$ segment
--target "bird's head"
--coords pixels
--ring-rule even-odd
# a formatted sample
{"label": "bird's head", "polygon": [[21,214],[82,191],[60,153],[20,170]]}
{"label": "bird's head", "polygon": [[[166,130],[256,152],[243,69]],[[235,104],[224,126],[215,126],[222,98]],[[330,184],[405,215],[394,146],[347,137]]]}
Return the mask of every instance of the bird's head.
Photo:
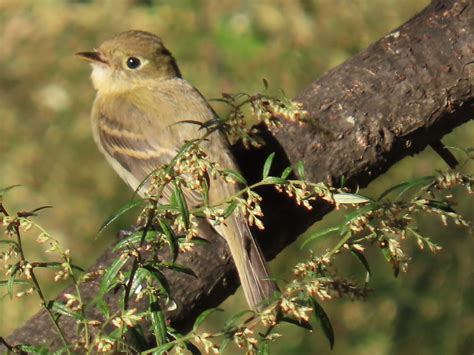
{"label": "bird's head", "polygon": [[121,92],[145,85],[151,80],[153,81],[170,79],[176,77],[181,77],[179,69],[172,55],[164,46],[160,38],[148,32],[131,30],[120,34],[102,43],[97,50],[90,52],[82,52],[76,53],[79,57],[90,62],[93,68],[91,76],[94,86],[99,92],[107,93],[108,92]]}

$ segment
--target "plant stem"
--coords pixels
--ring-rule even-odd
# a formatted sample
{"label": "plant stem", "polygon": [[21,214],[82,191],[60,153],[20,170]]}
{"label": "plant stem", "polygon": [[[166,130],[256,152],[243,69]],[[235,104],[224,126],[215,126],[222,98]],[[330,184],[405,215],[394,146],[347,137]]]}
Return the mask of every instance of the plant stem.
{"label": "plant stem", "polygon": [[[69,345],[64,334],[62,330],[59,326],[59,324],[51,310],[48,306],[48,302],[45,297],[39,283],[37,278],[33,269],[31,269],[30,273],[31,279],[33,283],[37,293],[40,298],[42,302],[42,306],[48,314],[62,342],[65,347],[68,354],[70,354]],[[16,237],[18,245],[18,250],[20,255],[20,259],[23,264],[29,264],[25,257],[24,251],[23,249],[21,236],[18,223],[14,223],[13,227]],[[2,204],[0,210],[4,215],[8,217],[9,215],[4,206]]]}
{"label": "plant stem", "polygon": [[[126,286],[124,298],[124,310],[127,310],[129,306],[130,295],[133,283],[134,278],[139,266],[139,256],[134,258],[134,259],[129,278],[128,282]],[[148,231],[150,227],[155,214],[155,211],[157,202],[153,202],[153,207],[149,211],[147,218],[147,221],[143,230],[140,242],[140,248],[144,244]]]}

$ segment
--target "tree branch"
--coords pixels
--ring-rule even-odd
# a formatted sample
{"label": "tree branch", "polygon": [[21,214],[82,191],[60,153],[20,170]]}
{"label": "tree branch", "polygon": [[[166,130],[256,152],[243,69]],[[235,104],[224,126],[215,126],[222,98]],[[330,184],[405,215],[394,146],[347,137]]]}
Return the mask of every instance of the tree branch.
{"label": "tree branch", "polygon": [[[419,14],[351,59],[330,71],[299,94],[296,99],[304,104],[311,117],[310,122],[302,126],[285,123],[285,127],[273,135],[263,130],[267,145],[263,150],[246,151],[238,145],[235,150],[243,172],[250,181],[258,179],[264,159],[272,152],[278,153],[273,173],[299,161],[304,161],[308,180],[336,183],[344,176],[351,185],[365,186],[395,163],[406,156],[415,154],[440,139],[454,128],[468,121],[474,114],[473,84],[474,80],[474,6],[470,0],[435,1]],[[194,270],[198,278],[171,272],[167,274],[177,309],[166,314],[173,327],[185,332],[199,313],[208,308],[217,306],[237,289],[239,282],[225,242],[210,229],[205,237],[212,242],[211,246],[197,247],[194,251],[180,255],[178,261]],[[268,258],[273,258],[313,223],[331,210],[331,206],[321,203],[311,212],[296,207],[292,201],[269,188],[263,189],[266,230],[258,236]],[[36,344],[47,343],[53,351],[60,343],[44,312],[40,312],[6,339],[8,344],[29,343]],[[60,322],[69,340],[75,337],[75,321],[63,317]],[[109,250],[98,261],[93,270],[106,267],[118,257]],[[91,300],[97,292],[98,284],[82,288],[84,301]],[[86,311],[91,318],[99,317],[98,312],[93,309]],[[117,305],[117,297],[109,295],[110,305]]]}

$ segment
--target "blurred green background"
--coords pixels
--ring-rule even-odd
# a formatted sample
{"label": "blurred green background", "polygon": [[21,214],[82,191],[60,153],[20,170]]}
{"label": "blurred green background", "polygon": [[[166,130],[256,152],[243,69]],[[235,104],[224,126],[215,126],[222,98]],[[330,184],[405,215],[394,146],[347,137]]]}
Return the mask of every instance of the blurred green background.
{"label": "blurred green background", "polygon": [[[95,48],[104,40],[123,30],[136,29],[148,30],[161,36],[178,61],[184,76],[201,90],[207,98],[216,97],[222,92],[262,91],[261,79],[266,78],[275,92],[281,87],[290,98],[325,72],[361,50],[414,15],[428,4],[428,0],[296,0],[146,1],[118,0],[114,1],[0,0],[0,187],[16,184],[23,186],[10,193],[6,201],[9,208],[27,210],[43,205],[53,205],[54,209],[43,212],[38,220],[67,248],[71,248],[77,263],[86,267],[113,241],[113,233],[128,222],[124,220],[99,237],[96,232],[104,220],[130,197],[131,193],[100,156],[92,140],[89,124],[89,112],[95,94],[89,79],[90,68],[73,56],[74,52]],[[446,229],[435,219],[421,219],[425,233],[447,248],[445,253],[435,256],[420,253],[413,248],[413,260],[408,273],[394,279],[389,267],[378,253],[368,252],[372,263],[374,292],[368,301],[337,301],[324,304],[337,334],[334,354],[466,354],[474,352],[474,301],[472,240],[467,231],[450,225]],[[429,149],[415,157],[405,159],[363,192],[373,196],[403,179],[430,174],[445,166]],[[329,347],[318,329],[312,333],[284,327],[285,337],[270,348],[276,354],[302,354],[329,353]],[[3,296],[0,300],[0,336],[7,335],[39,309],[39,301],[34,297],[11,300]],[[285,277],[301,255],[298,242],[271,264],[276,276]],[[473,123],[464,126],[445,138],[445,143],[466,147],[474,140]],[[350,258],[342,258],[336,268],[348,276],[363,278],[363,271]],[[472,202],[460,191],[455,194],[461,199],[458,211],[472,220],[473,212]],[[225,303],[225,309],[233,310],[244,305],[240,291]],[[49,282],[48,295],[52,298],[65,285]],[[41,254],[33,241],[26,251],[33,259]],[[317,229],[338,220],[334,214],[316,225]],[[316,253],[331,244],[314,245]]]}

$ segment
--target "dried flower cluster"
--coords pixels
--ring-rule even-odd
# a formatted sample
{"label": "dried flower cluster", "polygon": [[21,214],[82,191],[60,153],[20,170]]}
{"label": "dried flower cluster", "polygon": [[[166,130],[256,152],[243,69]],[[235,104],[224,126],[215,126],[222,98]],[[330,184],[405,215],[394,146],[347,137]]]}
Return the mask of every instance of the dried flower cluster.
{"label": "dried flower cluster", "polygon": [[282,99],[261,94],[251,95],[241,93],[235,95],[227,94],[223,94],[223,98],[218,100],[224,102],[230,106],[231,110],[226,118],[222,120],[221,124],[232,143],[242,140],[245,147],[261,147],[264,143],[258,134],[258,130],[254,127],[250,127],[245,119],[245,115],[242,109],[246,104],[250,104],[250,110],[252,114],[258,122],[263,122],[272,132],[282,127],[282,122],[302,124],[308,120],[308,112],[303,109],[303,105],[290,99],[283,95]]}
{"label": "dried flower cluster", "polygon": [[293,101],[285,97],[281,99],[267,97],[262,95],[256,95],[251,98],[251,111],[256,117],[258,121],[263,122],[271,130],[276,130],[282,127],[282,121],[301,124],[307,121],[308,117],[308,112],[303,109],[303,105],[301,103]]}

